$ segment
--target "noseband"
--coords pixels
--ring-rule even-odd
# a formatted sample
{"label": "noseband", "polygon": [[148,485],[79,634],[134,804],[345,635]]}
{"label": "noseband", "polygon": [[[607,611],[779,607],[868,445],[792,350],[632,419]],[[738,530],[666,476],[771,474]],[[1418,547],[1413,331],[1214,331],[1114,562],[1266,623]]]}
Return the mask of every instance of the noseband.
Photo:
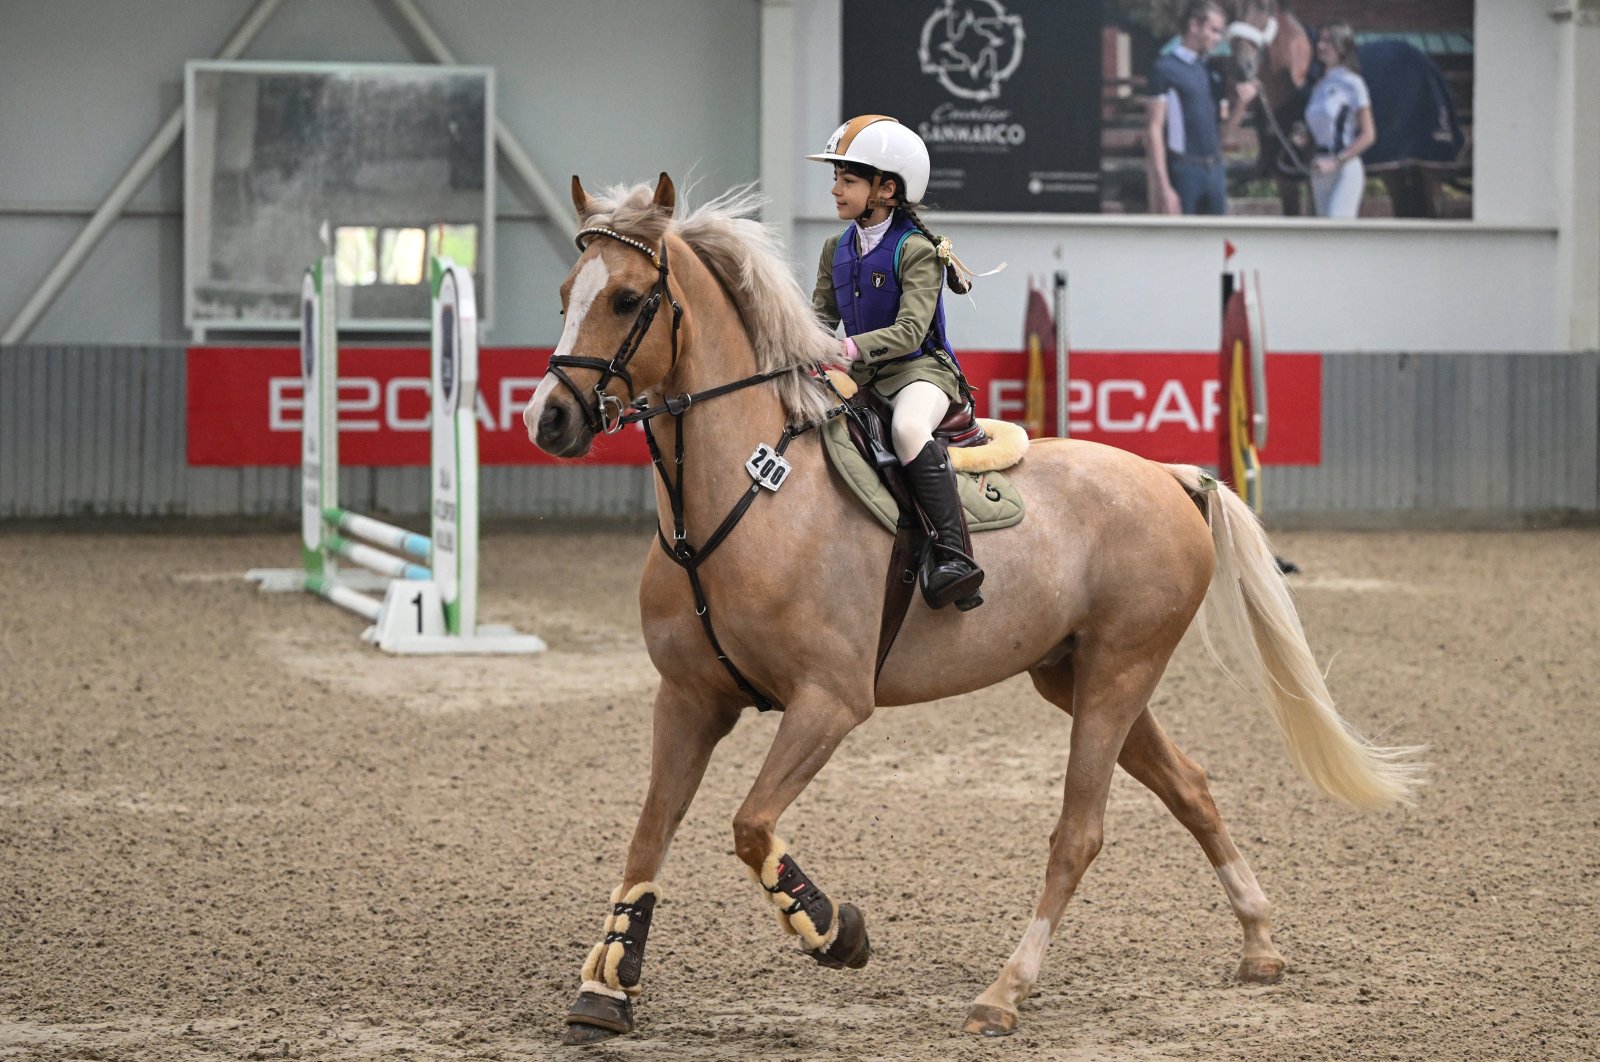
{"label": "noseband", "polygon": [[[605,227],[587,227],[576,233],[575,242],[580,252],[587,249],[586,237],[603,236],[619,241],[644,253],[658,269],[658,277],[652,292],[644,301],[632,326],[610,361],[569,355],[552,355],[548,361],[549,371],[572,395],[590,431],[596,434],[614,434],[623,427],[624,401],[605,390],[612,379],[622,379],[632,401],[635,389],[628,367],[642,343],[664,299],[673,310],[670,369],[675,368],[678,358],[682,307],[671,295],[668,285],[667,241],[663,238],[659,254],[643,242]],[[593,404],[563,370],[564,366],[594,369],[601,373],[593,388]]]}
{"label": "noseband", "polygon": [[1278,29],[1278,19],[1269,16],[1265,27],[1257,27],[1247,22],[1235,21],[1226,28],[1225,34],[1228,40],[1241,39],[1250,42],[1263,49],[1271,45],[1276,37]]}

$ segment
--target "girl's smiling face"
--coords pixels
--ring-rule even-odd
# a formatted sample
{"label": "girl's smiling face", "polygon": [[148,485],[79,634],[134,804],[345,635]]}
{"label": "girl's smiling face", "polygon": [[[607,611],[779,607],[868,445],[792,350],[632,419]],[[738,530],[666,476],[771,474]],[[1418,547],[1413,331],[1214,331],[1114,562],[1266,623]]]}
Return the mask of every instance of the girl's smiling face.
{"label": "girl's smiling face", "polygon": [[[839,219],[847,221],[859,219],[866,212],[873,182],[852,172],[844,166],[835,164],[833,185],[831,191]],[[880,201],[873,209],[866,223],[871,224],[879,222],[888,216],[889,208],[881,204],[881,200],[897,188],[894,183],[880,180],[878,197]]]}
{"label": "girl's smiling face", "polygon": [[853,220],[861,216],[866,210],[870,187],[869,181],[852,173],[843,166],[834,165],[834,180],[831,193],[835,202],[838,218],[846,221]]}

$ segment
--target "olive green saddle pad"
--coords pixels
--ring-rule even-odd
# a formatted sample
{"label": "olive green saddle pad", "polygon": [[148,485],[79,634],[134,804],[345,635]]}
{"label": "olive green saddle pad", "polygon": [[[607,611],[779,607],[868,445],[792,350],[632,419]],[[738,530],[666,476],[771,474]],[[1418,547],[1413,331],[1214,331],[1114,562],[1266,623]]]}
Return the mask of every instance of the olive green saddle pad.
{"label": "olive green saddle pad", "polygon": [[[822,429],[824,448],[833,467],[850,488],[891,534],[895,532],[898,519],[898,506],[869,463],[859,452],[850,440],[844,417],[838,416],[829,420]],[[978,473],[955,472],[959,495],[967,516],[969,531],[973,533],[1013,526],[1024,518],[1023,498],[1007,476],[997,470]]]}

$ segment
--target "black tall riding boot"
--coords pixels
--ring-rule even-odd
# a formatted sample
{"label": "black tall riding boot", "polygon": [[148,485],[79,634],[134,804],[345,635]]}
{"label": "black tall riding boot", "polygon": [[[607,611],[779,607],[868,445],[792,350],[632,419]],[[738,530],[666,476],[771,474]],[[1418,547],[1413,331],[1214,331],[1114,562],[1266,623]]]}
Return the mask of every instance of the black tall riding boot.
{"label": "black tall riding boot", "polygon": [[930,440],[914,459],[903,465],[908,484],[934,527],[936,538],[927,553],[921,576],[922,593],[930,607],[937,609],[954,602],[959,610],[966,611],[981,605],[982,598],[978,591],[984,579],[984,572],[966,552],[961,509],[955,478],[944,449],[937,441]]}

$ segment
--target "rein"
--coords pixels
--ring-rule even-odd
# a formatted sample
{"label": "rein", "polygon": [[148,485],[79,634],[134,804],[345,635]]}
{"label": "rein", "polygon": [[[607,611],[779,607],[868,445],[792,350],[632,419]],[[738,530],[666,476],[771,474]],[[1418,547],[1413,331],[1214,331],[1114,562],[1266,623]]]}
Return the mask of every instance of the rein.
{"label": "rein", "polygon": [[[673,538],[669,541],[658,520],[658,541],[665,554],[686,571],[695,600],[696,611],[712,649],[740,690],[763,712],[783,707],[756,688],[737,668],[723,650],[712,626],[709,603],[697,570],[732,532],[763,488],[754,481],[704,544],[696,549],[687,541],[683,509],[683,481],[685,458],[686,413],[694,405],[801,370],[799,366],[769,370],[697,392],[667,397],[658,405],[650,405],[647,395],[638,395],[624,414],[621,400],[604,392],[611,378],[622,378],[632,397],[635,388],[626,368],[639,348],[663,299],[673,305],[672,368],[677,365],[682,308],[668,290],[667,244],[663,238],[659,255],[644,243],[605,227],[581,229],[576,240],[581,251],[585,249],[584,237],[600,235],[617,240],[644,253],[658,269],[657,285],[611,361],[563,355],[550,357],[551,370],[576,398],[591,430],[612,434],[635,422],[643,427],[652,461],[667,494],[673,519]],[[675,477],[670,474],[649,422],[662,414],[673,417],[677,425],[674,452]],[[563,366],[593,368],[603,373],[593,389],[596,398],[592,411],[585,403],[585,396],[558,367]],[[781,458],[791,442],[814,425],[797,428],[787,426],[772,452]],[[840,412],[842,406],[829,411],[828,419]]]}
{"label": "rein", "polygon": [[1285,133],[1277,119],[1274,108],[1268,99],[1264,87],[1258,78],[1252,80],[1257,89],[1257,103],[1265,114],[1272,136],[1277,142],[1280,149],[1279,165],[1286,163],[1288,167],[1300,176],[1310,178],[1311,168],[1302,158],[1296,149],[1290,136]]}

